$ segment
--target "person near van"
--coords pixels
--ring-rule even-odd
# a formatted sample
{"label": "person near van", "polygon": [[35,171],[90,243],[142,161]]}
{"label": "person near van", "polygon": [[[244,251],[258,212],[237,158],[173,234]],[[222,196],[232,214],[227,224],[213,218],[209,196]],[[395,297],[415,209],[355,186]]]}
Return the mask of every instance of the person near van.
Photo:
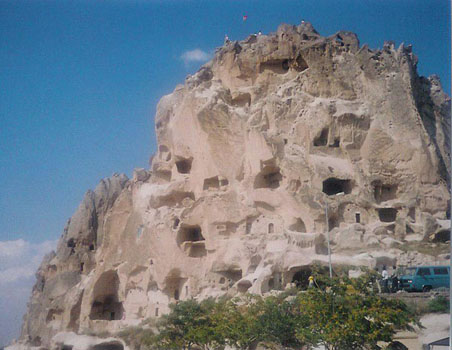
{"label": "person near van", "polygon": [[389,291],[388,285],[389,281],[389,274],[387,270],[386,271],[386,266],[383,266],[382,274],[383,287],[383,291],[384,293],[388,293]]}
{"label": "person near van", "polygon": [[398,281],[399,283],[398,279],[397,270],[396,266],[393,266],[393,269],[391,277],[391,292],[393,293],[395,293],[399,290]]}

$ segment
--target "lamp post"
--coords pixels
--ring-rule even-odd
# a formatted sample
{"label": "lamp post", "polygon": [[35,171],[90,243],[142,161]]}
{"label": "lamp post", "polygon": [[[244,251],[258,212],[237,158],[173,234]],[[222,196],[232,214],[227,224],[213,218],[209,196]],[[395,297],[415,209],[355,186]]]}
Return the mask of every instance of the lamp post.
{"label": "lamp post", "polygon": [[[325,213],[327,240],[328,255],[329,267],[329,275],[331,279],[332,277],[332,266],[331,255],[330,236],[329,222],[328,209],[329,209],[328,204],[328,196],[325,201]],[[345,194],[344,192],[340,192],[334,195],[337,197]]]}
{"label": "lamp post", "polygon": [[329,267],[329,275],[331,279],[332,277],[332,269],[331,256],[330,237],[329,226],[328,207],[328,200],[326,200],[325,211],[326,222],[327,240],[328,255]]}

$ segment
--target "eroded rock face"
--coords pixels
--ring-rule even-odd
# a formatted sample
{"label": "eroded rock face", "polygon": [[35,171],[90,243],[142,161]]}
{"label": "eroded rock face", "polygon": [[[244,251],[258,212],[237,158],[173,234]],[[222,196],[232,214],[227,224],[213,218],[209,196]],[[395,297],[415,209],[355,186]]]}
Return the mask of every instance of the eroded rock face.
{"label": "eroded rock face", "polygon": [[[87,332],[115,331],[167,312],[169,303],[182,299],[249,292],[260,293],[283,289],[290,283],[305,283],[311,263],[327,261],[325,230],[331,230],[333,263],[369,267],[413,260],[413,253],[394,248],[443,236],[448,205],[450,98],[442,91],[437,78],[420,78],[416,72],[416,58],[409,48],[386,43],[380,52],[359,45],[356,34],[342,31],[328,38],[320,36],[308,22],[297,26],[281,25],[275,35],[251,36],[242,42],[232,42],[217,50],[215,58],[159,102],[155,119],[158,148],[149,171],[138,169],[131,180],[118,175],[101,182],[94,192],[89,192],[65,229],[56,253],[42,261],[21,336],[33,344],[48,346],[53,335],[62,331]],[[414,261],[428,261],[434,257],[418,253]]]}

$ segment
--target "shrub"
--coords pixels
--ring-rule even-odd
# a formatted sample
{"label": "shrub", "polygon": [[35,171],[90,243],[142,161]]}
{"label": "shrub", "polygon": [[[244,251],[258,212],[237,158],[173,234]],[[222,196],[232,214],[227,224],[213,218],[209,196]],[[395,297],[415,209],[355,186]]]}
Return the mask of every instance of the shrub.
{"label": "shrub", "polygon": [[438,296],[428,302],[428,311],[434,313],[446,313],[449,311],[450,307],[450,302],[446,297],[442,296]]}

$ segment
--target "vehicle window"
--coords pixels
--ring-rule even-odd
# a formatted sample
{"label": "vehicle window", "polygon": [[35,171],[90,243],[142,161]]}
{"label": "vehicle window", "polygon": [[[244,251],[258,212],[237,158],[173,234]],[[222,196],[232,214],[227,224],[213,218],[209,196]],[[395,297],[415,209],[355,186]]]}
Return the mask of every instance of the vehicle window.
{"label": "vehicle window", "polygon": [[430,269],[428,268],[419,268],[417,274],[418,275],[423,276],[432,274],[430,272]]}
{"label": "vehicle window", "polygon": [[447,275],[448,273],[448,272],[447,268],[443,267],[445,268],[434,268],[434,274],[437,275]]}
{"label": "vehicle window", "polygon": [[406,268],[406,271],[405,269],[404,274],[409,275],[414,275],[416,270],[416,268]]}

